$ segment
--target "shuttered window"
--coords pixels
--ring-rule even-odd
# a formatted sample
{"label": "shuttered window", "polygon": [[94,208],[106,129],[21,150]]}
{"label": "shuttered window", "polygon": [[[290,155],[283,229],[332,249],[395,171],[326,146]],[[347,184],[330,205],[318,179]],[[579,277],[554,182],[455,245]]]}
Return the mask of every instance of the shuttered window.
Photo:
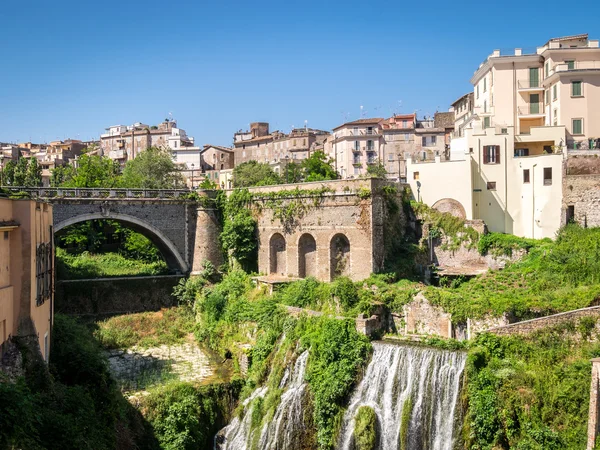
{"label": "shuttered window", "polygon": [[572,87],[572,96],[575,97],[582,96],[582,82],[580,81],[574,81],[571,83]]}
{"label": "shuttered window", "polygon": [[572,134],[576,135],[580,135],[583,134],[583,119],[573,119],[572,122]]}
{"label": "shuttered window", "polygon": [[484,164],[500,164],[500,146],[484,146],[483,150],[483,154]]}

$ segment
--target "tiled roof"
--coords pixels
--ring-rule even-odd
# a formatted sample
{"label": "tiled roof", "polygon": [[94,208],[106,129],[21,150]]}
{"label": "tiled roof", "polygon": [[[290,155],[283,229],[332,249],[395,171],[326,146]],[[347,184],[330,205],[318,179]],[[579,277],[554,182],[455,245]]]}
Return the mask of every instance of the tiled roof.
{"label": "tiled roof", "polygon": [[209,148],[214,148],[218,150],[227,152],[231,152],[234,150],[231,148],[220,146],[209,144],[205,144],[203,147],[203,151],[208,149]]}
{"label": "tiled roof", "polygon": [[377,124],[386,119],[383,118],[367,118],[363,119],[359,119],[354,121],[348,122],[334,128],[333,129],[335,130],[345,126],[352,125],[360,125],[373,124]]}

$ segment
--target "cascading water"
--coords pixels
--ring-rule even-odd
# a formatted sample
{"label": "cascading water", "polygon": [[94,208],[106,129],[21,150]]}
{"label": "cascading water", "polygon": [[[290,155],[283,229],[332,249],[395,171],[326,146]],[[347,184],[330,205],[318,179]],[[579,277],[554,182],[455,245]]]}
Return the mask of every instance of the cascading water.
{"label": "cascading water", "polygon": [[379,343],[373,343],[374,353],[363,379],[354,391],[343,420],[338,449],[343,450],[355,449],[355,417],[360,407],[365,406],[372,408],[377,418],[377,450],[452,450],[456,442],[455,432],[459,426],[460,418],[457,413],[457,406],[466,356],[464,352],[454,352],[416,346]]}
{"label": "cascading water", "polygon": [[[306,384],[304,378],[308,357],[308,351],[305,351],[298,357],[291,375],[291,380],[284,393],[282,394],[280,402],[272,420],[263,427],[261,434],[259,449],[263,450],[279,450],[300,448],[303,434],[303,401]],[[280,388],[284,388],[289,378],[284,375]]]}
{"label": "cascading water", "polygon": [[[279,450],[300,448],[305,430],[303,426],[303,399],[306,386],[304,379],[308,356],[308,351],[304,351],[297,359],[292,370],[288,367],[285,371],[279,386],[280,389],[284,389],[278,406],[271,421],[264,425],[260,433],[258,448],[262,450]],[[258,430],[253,431],[251,426],[253,406],[252,401],[259,397],[264,397],[268,391],[267,387],[260,387],[253,392],[250,397],[243,402],[244,409],[243,418],[235,417],[229,425],[220,431],[215,441],[215,449],[222,450],[249,450],[255,434]]]}

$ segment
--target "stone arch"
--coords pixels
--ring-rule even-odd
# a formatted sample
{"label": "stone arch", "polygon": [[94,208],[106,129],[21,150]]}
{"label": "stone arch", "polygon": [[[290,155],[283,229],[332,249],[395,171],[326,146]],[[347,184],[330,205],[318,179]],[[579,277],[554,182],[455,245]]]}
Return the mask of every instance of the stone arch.
{"label": "stone arch", "polygon": [[142,234],[150,240],[160,251],[169,267],[182,273],[187,273],[189,270],[189,266],[172,241],[163,234],[160,230],[146,222],[135,217],[124,214],[111,212],[108,214],[98,213],[94,213],[79,215],[62,221],[55,225],[54,230],[54,234],[68,226],[92,220],[114,220],[123,223],[133,230]]}
{"label": "stone arch", "polygon": [[317,277],[317,250],[315,238],[310,233],[305,233],[300,238],[298,242],[298,275],[300,278],[304,278],[312,276]]}
{"label": "stone arch", "polygon": [[466,214],[465,209],[461,203],[454,199],[450,198],[445,198],[438,201],[431,207],[439,212],[452,214],[454,216],[462,219],[466,219]]}
{"label": "stone arch", "polygon": [[269,244],[269,252],[270,256],[269,271],[270,274],[284,275],[287,273],[286,268],[286,243],[285,239],[282,234],[276,233],[271,236]]}
{"label": "stone arch", "polygon": [[350,251],[351,251],[350,243],[346,235],[342,233],[337,233],[332,238],[330,242],[330,278],[332,281],[339,276],[349,276],[351,272],[350,264],[351,265]]}

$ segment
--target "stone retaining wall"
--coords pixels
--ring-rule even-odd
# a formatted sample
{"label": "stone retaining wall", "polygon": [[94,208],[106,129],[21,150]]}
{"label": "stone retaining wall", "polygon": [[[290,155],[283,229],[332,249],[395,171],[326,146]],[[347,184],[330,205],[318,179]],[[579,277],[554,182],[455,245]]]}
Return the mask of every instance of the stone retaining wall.
{"label": "stone retaining wall", "polygon": [[174,306],[178,303],[172,295],[173,288],[183,276],[159,276],[155,277],[129,277],[110,279],[97,279],[60,281],[56,283],[54,312],[74,315],[109,315],[161,310],[161,308]]}

